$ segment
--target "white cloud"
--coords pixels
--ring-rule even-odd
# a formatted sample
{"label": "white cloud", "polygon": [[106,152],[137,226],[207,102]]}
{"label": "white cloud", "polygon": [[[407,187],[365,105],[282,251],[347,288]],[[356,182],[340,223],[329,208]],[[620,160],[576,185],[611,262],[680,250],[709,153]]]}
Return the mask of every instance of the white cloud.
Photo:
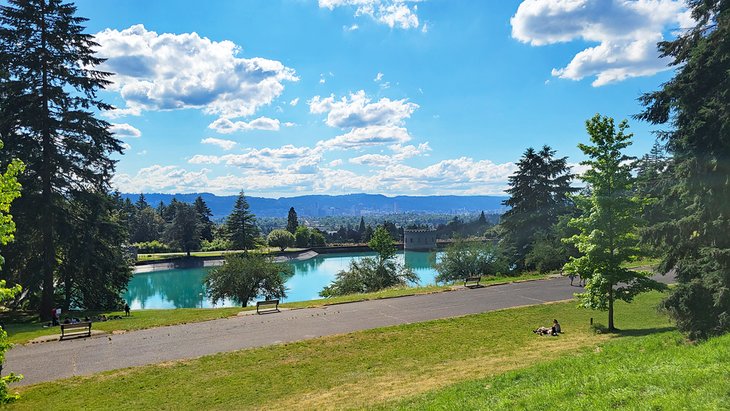
{"label": "white cloud", "polygon": [[106,114],[113,117],[128,114],[138,114],[143,110],[167,110],[189,108],[199,108],[210,114],[214,114],[227,118],[253,115],[259,107],[269,104],[283,92],[285,82],[298,80],[293,69],[284,66],[281,62],[258,57],[248,58],[237,57],[240,47],[230,41],[213,41],[196,33],[162,34],[147,30],[143,25],[135,25],[123,30],[107,29],[96,34],[94,39],[99,43],[98,56],[108,59],[98,68],[116,73],[110,89],[119,91],[128,106]]}
{"label": "white cloud", "polygon": [[596,87],[638,76],[649,76],[668,69],[669,60],[659,58],[656,43],[664,39],[663,33],[670,29],[688,25],[684,0],[524,0],[511,20],[513,38],[537,46],[581,40],[599,45],[587,48],[576,54],[566,67],[552,69],[552,75],[561,78],[575,80],[596,76],[592,84]]}
{"label": "white cloud", "polygon": [[393,100],[386,98],[373,102],[366,96],[364,90],[355,93],[351,93],[349,97],[344,97],[339,100],[335,100],[334,94],[324,98],[317,96],[313,97],[308,103],[310,107],[310,112],[316,114],[328,113],[326,124],[332,127],[347,128],[355,128],[373,126],[396,125],[402,125],[405,119],[409,118],[419,105],[407,101],[407,99]]}
{"label": "white cloud", "polygon": [[394,153],[393,155],[375,154],[367,154],[349,159],[349,162],[355,164],[382,167],[397,164],[407,159],[421,155],[427,156],[427,152],[431,151],[428,141],[419,145],[418,146],[410,145],[405,146],[398,144],[390,145],[389,147]]}
{"label": "white cloud", "polygon": [[359,29],[359,27],[357,24],[353,24],[349,26],[343,26],[343,30],[348,31],[350,32],[355,31]]}
{"label": "white cloud", "polygon": [[119,124],[111,124],[109,128],[109,132],[110,132],[118,137],[123,138],[127,137],[134,138],[139,138],[142,134],[140,130],[127,123],[121,123]]}
{"label": "white cloud", "polygon": [[276,131],[280,130],[280,121],[277,119],[273,119],[266,117],[260,117],[249,122],[241,121],[232,121],[226,118],[220,118],[211,123],[208,128],[212,129],[221,134],[230,134],[239,131],[259,130]]}
{"label": "white cloud", "polygon": [[[244,186],[248,193],[296,193],[301,191],[333,194],[359,192],[377,192],[388,194],[502,194],[507,185],[507,178],[517,169],[513,163],[496,164],[487,160],[476,161],[465,157],[441,161],[423,168],[410,167],[397,164],[388,165],[375,171],[367,171],[361,174],[340,168],[341,160],[335,160],[329,163],[329,167],[320,167],[316,159],[302,157],[287,165],[271,169],[250,166],[238,168],[235,173],[217,175],[210,169],[190,170],[176,166],[153,165],[142,169],[134,175],[118,174],[113,181],[114,187],[124,192],[152,192],[175,193],[205,191],[221,194],[234,194]],[[216,164],[201,162],[194,164]]]}
{"label": "white cloud", "polygon": [[331,139],[318,142],[317,146],[328,150],[343,149],[359,149],[365,147],[386,144],[399,144],[412,140],[406,128],[388,125],[382,126],[378,125],[359,128],[355,128],[344,134]]}
{"label": "white cloud", "polygon": [[235,141],[222,139],[212,138],[206,138],[200,141],[203,144],[210,144],[215,145],[227,151],[233,149],[237,144]]}
{"label": "white cloud", "polygon": [[293,127],[297,125],[296,123],[292,122],[285,122],[283,125],[286,127]]}
{"label": "white cloud", "polygon": [[288,103],[292,106],[297,106],[297,105],[299,102],[300,98],[298,97],[293,99]]}
{"label": "white cloud", "polygon": [[382,72],[378,72],[376,76],[373,81],[376,82],[377,82],[381,81],[384,75]]}
{"label": "white cloud", "polygon": [[332,10],[336,7],[355,7],[355,16],[367,15],[379,23],[384,24],[392,28],[410,29],[419,27],[419,20],[417,14],[417,5],[412,3],[416,3],[423,0],[318,0],[319,7]]}

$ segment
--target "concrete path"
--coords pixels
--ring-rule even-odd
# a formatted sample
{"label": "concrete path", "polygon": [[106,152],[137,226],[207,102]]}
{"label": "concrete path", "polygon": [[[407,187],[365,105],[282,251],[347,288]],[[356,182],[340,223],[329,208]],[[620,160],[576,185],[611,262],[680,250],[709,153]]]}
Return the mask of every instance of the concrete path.
{"label": "concrete path", "polygon": [[[162,327],[114,335],[17,346],[7,353],[3,372],[22,373],[25,377],[19,385],[34,384],[79,375],[87,375],[103,371],[196,357],[217,353],[387,326],[460,316],[505,308],[571,299],[581,288],[570,286],[566,278],[553,279],[398,298],[377,300],[261,315],[250,315],[183,325]],[[668,283],[672,280],[671,276],[656,276],[657,280]]]}

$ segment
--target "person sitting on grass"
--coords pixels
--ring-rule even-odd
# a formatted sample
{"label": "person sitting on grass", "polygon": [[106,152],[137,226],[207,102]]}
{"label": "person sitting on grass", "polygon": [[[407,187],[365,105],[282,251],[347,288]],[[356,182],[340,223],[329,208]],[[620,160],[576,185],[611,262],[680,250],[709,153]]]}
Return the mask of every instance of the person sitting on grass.
{"label": "person sitting on grass", "polygon": [[560,333],[562,333],[560,324],[558,323],[557,319],[553,319],[553,324],[551,328],[551,332],[553,336],[557,336]]}

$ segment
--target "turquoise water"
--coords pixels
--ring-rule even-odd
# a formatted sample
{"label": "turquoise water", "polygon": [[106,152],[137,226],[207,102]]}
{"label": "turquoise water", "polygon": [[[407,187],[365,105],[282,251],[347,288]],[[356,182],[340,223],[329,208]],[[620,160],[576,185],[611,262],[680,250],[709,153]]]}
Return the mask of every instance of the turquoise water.
{"label": "turquoise water", "polygon": [[[130,305],[132,309],[159,309],[205,307],[227,307],[239,305],[231,301],[218,302],[216,306],[206,297],[203,280],[209,268],[193,268],[191,269],[178,269],[136,274],[131,280],[123,297]],[[283,301],[290,302],[319,299],[318,293],[333,280],[338,272],[348,268],[351,260],[376,255],[373,253],[349,253],[343,254],[322,255],[308,260],[290,263],[294,268],[294,275],[286,282],[287,296]],[[431,252],[409,252],[397,254],[398,261],[407,265],[420,277],[420,285],[434,284],[436,273],[430,262]]]}

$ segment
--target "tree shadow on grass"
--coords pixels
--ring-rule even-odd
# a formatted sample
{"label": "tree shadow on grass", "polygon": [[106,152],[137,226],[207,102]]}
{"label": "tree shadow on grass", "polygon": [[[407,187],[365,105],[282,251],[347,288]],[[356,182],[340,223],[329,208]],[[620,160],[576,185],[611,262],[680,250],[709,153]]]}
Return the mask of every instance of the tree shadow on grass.
{"label": "tree shadow on grass", "polygon": [[620,329],[612,331],[609,331],[607,327],[600,324],[596,324],[592,326],[595,333],[600,334],[611,334],[616,336],[625,337],[639,337],[662,333],[668,332],[676,330],[676,327],[666,326],[668,327],[658,327],[638,329],[628,329],[624,330]]}

